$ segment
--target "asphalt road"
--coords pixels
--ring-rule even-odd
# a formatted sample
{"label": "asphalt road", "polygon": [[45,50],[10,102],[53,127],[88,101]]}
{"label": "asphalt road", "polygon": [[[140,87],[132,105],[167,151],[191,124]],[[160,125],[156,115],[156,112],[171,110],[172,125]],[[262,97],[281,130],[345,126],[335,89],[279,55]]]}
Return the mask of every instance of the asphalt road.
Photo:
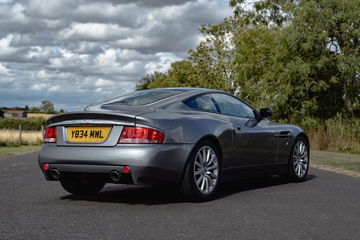
{"label": "asphalt road", "polygon": [[76,197],[65,192],[58,182],[46,182],[37,164],[37,152],[0,159],[0,239],[145,239],[296,239],[360,239],[360,179],[311,168],[309,179],[302,183],[282,183],[276,178],[272,178],[241,181],[224,185],[217,199],[210,202],[200,203],[182,202],[176,192],[168,189],[156,189],[143,187],[108,185],[98,196],[88,197]]}

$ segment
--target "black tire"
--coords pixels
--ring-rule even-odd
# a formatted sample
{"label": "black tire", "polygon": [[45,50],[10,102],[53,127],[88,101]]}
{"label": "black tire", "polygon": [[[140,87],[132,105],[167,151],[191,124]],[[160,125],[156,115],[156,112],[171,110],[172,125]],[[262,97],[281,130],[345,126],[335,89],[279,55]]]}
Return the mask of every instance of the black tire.
{"label": "black tire", "polygon": [[98,193],[104,187],[105,183],[103,182],[93,181],[89,181],[89,180],[72,177],[72,178],[59,179],[62,186],[66,191],[75,195],[92,195]]}
{"label": "black tire", "polygon": [[[300,182],[305,180],[307,176],[310,164],[310,154],[309,143],[304,137],[300,136],[295,139],[295,140],[290,153],[289,160],[287,177],[289,181],[296,182]],[[296,150],[298,144],[305,146],[306,155],[307,157],[302,160],[302,164],[300,167],[303,169],[305,165],[305,161],[306,159],[306,170],[302,173],[304,174],[298,174],[297,170],[297,166],[294,159],[294,152],[298,150]]]}
{"label": "black tire", "polygon": [[[187,200],[194,201],[206,201],[212,199],[216,193],[218,189],[220,181],[221,173],[221,161],[219,151],[214,143],[207,140],[203,140],[197,144],[190,155],[186,168],[183,178],[181,189],[181,193]],[[197,185],[195,177],[195,169],[198,165],[195,166],[196,157],[200,150],[207,150],[208,148],[212,149],[216,157],[217,165],[217,177],[215,183],[213,182],[215,178],[212,181],[209,174],[206,181],[210,192],[204,193],[206,192],[201,191]],[[216,158],[213,158],[214,163]],[[208,172],[205,169],[204,172]],[[205,162],[203,168],[206,164]],[[211,167],[209,165],[209,170]],[[201,176],[203,178],[207,177]],[[212,184],[214,185],[210,184],[210,180]],[[214,175],[210,176],[213,177]]]}

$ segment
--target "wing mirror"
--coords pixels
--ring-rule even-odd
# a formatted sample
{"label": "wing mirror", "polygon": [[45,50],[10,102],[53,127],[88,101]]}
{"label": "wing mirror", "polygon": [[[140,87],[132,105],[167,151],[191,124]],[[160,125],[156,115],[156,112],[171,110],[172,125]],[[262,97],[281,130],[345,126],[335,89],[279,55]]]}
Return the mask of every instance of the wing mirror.
{"label": "wing mirror", "polygon": [[260,111],[260,115],[261,119],[264,119],[272,116],[273,114],[273,112],[271,108],[261,108]]}

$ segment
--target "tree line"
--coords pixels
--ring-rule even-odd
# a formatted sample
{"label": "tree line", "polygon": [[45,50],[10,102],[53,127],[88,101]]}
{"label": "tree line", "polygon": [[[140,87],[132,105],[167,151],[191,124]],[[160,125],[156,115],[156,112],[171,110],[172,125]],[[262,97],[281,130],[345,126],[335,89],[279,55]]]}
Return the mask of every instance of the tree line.
{"label": "tree line", "polygon": [[187,58],[173,63],[167,73],[155,72],[144,77],[137,83],[137,89],[145,89],[163,87],[199,87],[223,90],[235,94],[258,109],[262,107],[270,107],[274,109],[274,119],[300,123],[306,119],[317,119],[321,121],[340,115],[346,118],[360,117],[360,0],[268,0],[258,1],[232,0],[228,3],[235,13],[218,25],[203,25],[200,30],[203,39],[195,49],[190,50]]}
{"label": "tree line", "polygon": [[56,111],[54,105],[51,101],[45,100],[41,102],[40,106],[33,106],[29,107],[28,105],[25,105],[25,107],[0,107],[0,117],[3,117],[3,113],[8,110],[17,110],[26,111],[30,113],[45,113],[50,114],[61,113],[65,111],[63,109],[57,110]]}

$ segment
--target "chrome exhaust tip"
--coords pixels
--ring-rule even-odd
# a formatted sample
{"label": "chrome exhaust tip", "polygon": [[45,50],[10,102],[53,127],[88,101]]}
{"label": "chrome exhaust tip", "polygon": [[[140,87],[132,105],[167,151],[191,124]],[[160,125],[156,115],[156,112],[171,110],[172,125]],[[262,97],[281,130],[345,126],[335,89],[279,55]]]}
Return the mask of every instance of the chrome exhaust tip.
{"label": "chrome exhaust tip", "polygon": [[50,174],[51,178],[55,180],[59,180],[60,179],[60,175],[61,175],[59,171],[60,170],[54,169],[53,168],[50,172]]}
{"label": "chrome exhaust tip", "polygon": [[121,173],[119,171],[115,170],[114,170],[110,172],[110,177],[113,182],[119,182],[121,178]]}

